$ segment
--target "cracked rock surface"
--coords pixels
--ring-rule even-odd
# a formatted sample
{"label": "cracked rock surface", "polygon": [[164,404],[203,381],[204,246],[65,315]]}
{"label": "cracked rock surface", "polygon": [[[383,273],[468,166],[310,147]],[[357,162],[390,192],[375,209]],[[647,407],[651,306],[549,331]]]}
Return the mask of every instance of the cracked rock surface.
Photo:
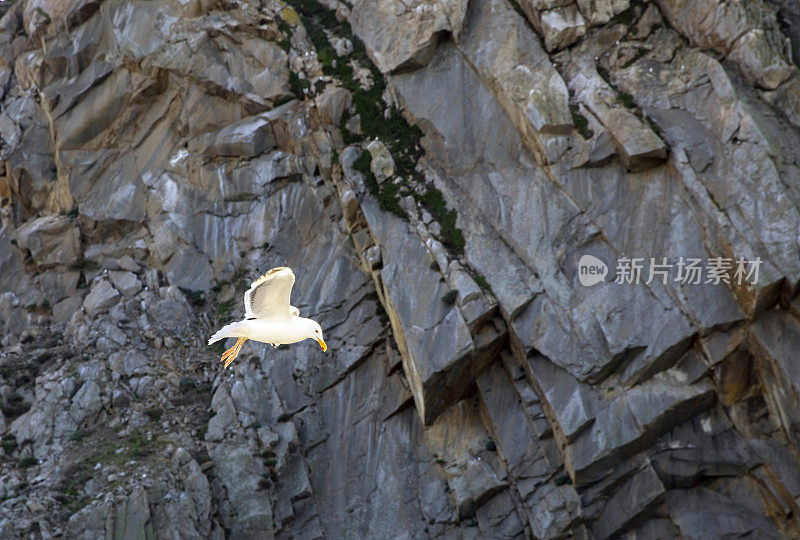
{"label": "cracked rock surface", "polygon": [[[800,534],[800,289],[800,9],[785,0],[518,0],[262,0],[20,0],[0,6],[0,538],[797,538]],[[292,303],[324,328],[328,353],[309,341],[275,349],[250,341],[227,372],[216,361],[224,348],[206,346],[207,337],[226,322],[243,316],[242,295],[254,278],[273,266],[292,266],[297,277]],[[662,260],[760,260],[758,280],[736,280],[733,267],[716,280],[646,279]],[[587,253],[608,265],[608,275],[594,286],[582,286],[578,260]],[[642,280],[619,284],[619,259],[643,259]]]}

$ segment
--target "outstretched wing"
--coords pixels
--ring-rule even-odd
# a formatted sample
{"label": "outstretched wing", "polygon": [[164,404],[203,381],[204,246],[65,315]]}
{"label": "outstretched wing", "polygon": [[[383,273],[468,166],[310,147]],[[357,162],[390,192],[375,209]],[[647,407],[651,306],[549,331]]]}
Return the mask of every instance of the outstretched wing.
{"label": "outstretched wing", "polygon": [[287,267],[277,267],[272,269],[251,284],[251,288],[244,294],[245,312],[245,318],[252,318],[278,320],[291,319],[290,297],[295,278],[291,269]]}

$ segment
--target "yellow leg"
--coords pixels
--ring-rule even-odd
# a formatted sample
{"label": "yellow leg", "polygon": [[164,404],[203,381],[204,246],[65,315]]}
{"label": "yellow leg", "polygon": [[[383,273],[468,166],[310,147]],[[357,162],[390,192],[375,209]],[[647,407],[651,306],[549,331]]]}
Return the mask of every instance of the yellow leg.
{"label": "yellow leg", "polygon": [[247,338],[241,338],[237,343],[237,345],[235,351],[231,357],[230,357],[225,361],[224,368],[227,368],[239,354],[240,351],[243,345]]}
{"label": "yellow leg", "polygon": [[243,337],[239,337],[234,345],[234,346],[224,352],[220,360],[221,362],[224,361],[224,370],[228,367],[238,355],[240,350],[247,338]]}

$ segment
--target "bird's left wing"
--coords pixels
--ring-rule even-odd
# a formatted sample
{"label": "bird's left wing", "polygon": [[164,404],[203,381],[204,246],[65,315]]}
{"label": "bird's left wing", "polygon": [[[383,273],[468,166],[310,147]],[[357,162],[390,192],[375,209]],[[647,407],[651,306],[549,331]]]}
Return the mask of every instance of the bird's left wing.
{"label": "bird's left wing", "polygon": [[294,275],[291,269],[287,267],[278,267],[272,269],[251,284],[251,288],[244,294],[245,312],[245,318],[254,318],[276,320],[283,320],[291,318],[290,296],[292,287],[295,281]]}

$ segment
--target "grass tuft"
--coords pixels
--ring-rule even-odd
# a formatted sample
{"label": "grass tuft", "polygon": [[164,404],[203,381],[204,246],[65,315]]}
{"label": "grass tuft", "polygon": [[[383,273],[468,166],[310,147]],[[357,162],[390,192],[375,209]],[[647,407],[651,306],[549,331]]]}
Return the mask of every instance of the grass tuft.
{"label": "grass tuft", "polygon": [[71,441],[79,442],[94,432],[91,430],[78,429],[69,437]]}
{"label": "grass tuft", "polygon": [[487,291],[491,292],[491,288],[488,282],[485,277],[481,274],[475,273],[472,277],[477,284],[483,289]]}
{"label": "grass tuft", "polygon": [[570,108],[572,115],[573,122],[578,132],[587,140],[591,139],[594,133],[588,126],[588,119],[584,115],[580,113],[579,107],[576,105],[570,105]]}
{"label": "grass tuft", "polygon": [[465,241],[462,231],[456,227],[456,223],[457,215],[455,210],[448,209],[442,193],[433,186],[429,186],[425,194],[421,196],[421,202],[434,218],[440,223],[442,239],[443,244],[458,253],[463,252]]}

